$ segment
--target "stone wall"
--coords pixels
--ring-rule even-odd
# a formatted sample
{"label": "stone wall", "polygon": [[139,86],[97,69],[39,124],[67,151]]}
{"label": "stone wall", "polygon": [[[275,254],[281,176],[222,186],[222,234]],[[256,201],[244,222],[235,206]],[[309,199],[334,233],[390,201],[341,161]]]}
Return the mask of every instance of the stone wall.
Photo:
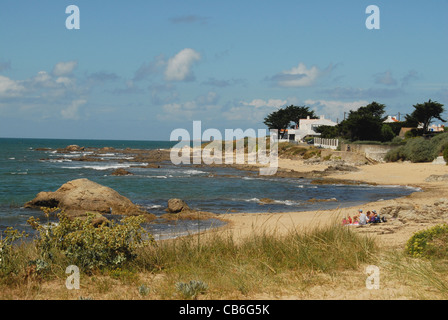
{"label": "stone wall", "polygon": [[363,155],[370,159],[377,161],[383,162],[384,158],[388,151],[397,148],[397,146],[379,145],[357,144],[349,144],[341,143],[341,151],[348,151],[358,153]]}

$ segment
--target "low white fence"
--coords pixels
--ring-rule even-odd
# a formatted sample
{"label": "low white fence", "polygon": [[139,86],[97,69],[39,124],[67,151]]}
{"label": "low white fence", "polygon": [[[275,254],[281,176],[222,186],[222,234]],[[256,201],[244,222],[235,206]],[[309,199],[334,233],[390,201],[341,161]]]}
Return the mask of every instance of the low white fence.
{"label": "low white fence", "polygon": [[315,138],[314,139],[314,146],[319,147],[321,147],[327,149],[331,149],[335,150],[338,148],[339,144],[339,140],[337,139],[326,139],[317,137]]}

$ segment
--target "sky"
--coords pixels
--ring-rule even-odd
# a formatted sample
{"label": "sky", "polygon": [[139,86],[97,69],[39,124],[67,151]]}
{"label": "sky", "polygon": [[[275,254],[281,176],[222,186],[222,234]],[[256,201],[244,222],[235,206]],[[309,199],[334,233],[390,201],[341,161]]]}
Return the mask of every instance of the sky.
{"label": "sky", "polygon": [[[306,0],[193,0],[116,0],[112,1],[84,0],[1,0],[0,5],[0,137],[135,140],[169,140],[173,130],[180,128],[192,131],[194,121],[201,121],[201,129],[267,129],[262,120],[270,113],[289,104],[307,106],[316,113],[334,121],[341,121],[346,113],[374,101],[385,104],[387,115],[400,116],[411,113],[415,104],[431,100],[443,103],[448,110],[448,0],[405,1],[401,0],[346,0],[342,1]],[[66,9],[73,4],[79,9],[79,20],[74,11]],[[370,5],[375,5],[378,10],[365,12]],[[80,28],[72,28],[78,21]]]}

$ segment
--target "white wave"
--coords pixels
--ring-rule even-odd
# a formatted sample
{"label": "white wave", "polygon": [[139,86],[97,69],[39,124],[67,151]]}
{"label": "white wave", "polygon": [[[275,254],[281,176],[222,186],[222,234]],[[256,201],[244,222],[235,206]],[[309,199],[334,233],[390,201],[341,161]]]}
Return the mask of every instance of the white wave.
{"label": "white wave", "polygon": [[11,160],[15,160],[15,158],[13,157],[7,159]]}
{"label": "white wave", "polygon": [[128,168],[132,165],[129,164],[112,164],[108,165],[93,165],[73,166],[66,166],[61,168],[68,169],[90,169],[102,171],[111,169]]}
{"label": "white wave", "polygon": [[308,185],[304,186],[306,185],[298,185],[295,187],[302,189],[304,188],[309,189],[315,189],[319,188],[316,186],[312,186]]}
{"label": "white wave", "polygon": [[283,204],[288,206],[299,205],[300,203],[300,202],[289,200],[274,200],[274,203],[279,204]]}
{"label": "white wave", "polygon": [[148,209],[154,209],[161,208],[164,206],[160,205],[150,205],[152,206],[147,206]]}
{"label": "white wave", "polygon": [[72,160],[71,159],[51,159],[46,161],[49,161],[47,162],[56,163],[68,162],[72,162]]}
{"label": "white wave", "polygon": [[26,175],[29,173],[27,172],[11,172],[11,175]]}
{"label": "white wave", "polygon": [[269,203],[265,202],[258,198],[242,199],[236,199],[234,198],[230,200],[236,201],[255,202],[263,204],[281,204],[289,206],[300,205],[301,203],[301,202],[290,200],[271,200],[273,201]]}
{"label": "white wave", "polygon": [[186,170],[182,171],[182,173],[189,174],[189,175],[202,174],[207,173],[205,172],[200,170],[196,170],[192,169],[190,170]]}

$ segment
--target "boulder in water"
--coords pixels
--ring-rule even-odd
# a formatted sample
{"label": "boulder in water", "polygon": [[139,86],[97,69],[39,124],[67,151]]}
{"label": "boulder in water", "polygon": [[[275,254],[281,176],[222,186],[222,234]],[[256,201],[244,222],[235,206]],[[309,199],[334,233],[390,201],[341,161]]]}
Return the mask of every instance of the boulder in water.
{"label": "boulder in water", "polygon": [[116,176],[121,176],[132,175],[134,174],[122,168],[119,168],[117,169],[113,172],[112,171],[111,175]]}
{"label": "boulder in water", "polygon": [[59,208],[64,211],[69,215],[77,215],[81,213],[85,214],[87,212],[104,214],[127,215],[135,215],[148,214],[138,206],[134,204],[127,198],[112,189],[86,179],[78,179],[66,183],[54,192],[41,192],[32,200],[25,204],[25,208],[39,208],[43,207],[50,208]]}
{"label": "boulder in water", "polygon": [[171,213],[178,213],[184,211],[189,211],[190,209],[186,202],[180,199],[175,198],[173,199],[169,199],[168,202],[168,206],[167,211]]}

